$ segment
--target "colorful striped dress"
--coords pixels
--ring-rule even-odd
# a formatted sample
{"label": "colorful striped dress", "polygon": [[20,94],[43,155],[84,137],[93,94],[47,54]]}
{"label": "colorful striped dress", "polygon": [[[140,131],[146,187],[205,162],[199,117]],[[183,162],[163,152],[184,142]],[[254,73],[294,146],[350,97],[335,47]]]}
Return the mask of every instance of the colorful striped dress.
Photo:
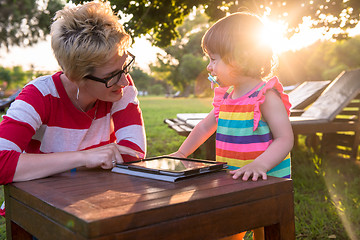
{"label": "colorful striped dress", "polygon": [[[252,90],[240,98],[235,99],[231,99],[232,88],[216,88],[213,105],[215,115],[218,121],[218,125],[216,135],[216,160],[228,163],[230,169],[234,169],[239,168],[253,161],[266,150],[273,140],[272,134],[268,125],[261,117],[260,105],[265,101],[265,94],[267,90],[274,89],[278,92],[286,108],[289,115],[290,113],[290,104],[287,95],[283,93],[283,88],[278,79],[274,77],[267,82],[263,82],[259,84]],[[291,162],[290,153],[280,164],[269,171],[267,175],[285,178],[291,178]]]}

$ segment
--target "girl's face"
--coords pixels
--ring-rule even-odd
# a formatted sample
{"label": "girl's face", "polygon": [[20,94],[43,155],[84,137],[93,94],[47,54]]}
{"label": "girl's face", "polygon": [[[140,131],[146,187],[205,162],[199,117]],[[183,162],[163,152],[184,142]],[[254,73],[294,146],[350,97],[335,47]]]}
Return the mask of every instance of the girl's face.
{"label": "girl's face", "polygon": [[[121,99],[123,95],[123,88],[129,85],[127,78],[125,73],[122,73],[118,82],[109,88],[108,89],[104,83],[87,79],[84,84],[87,91],[91,97],[104,101],[115,102]],[[117,53],[106,63],[100,67],[96,68],[92,76],[101,79],[105,79],[110,77],[117,73],[125,67],[129,62],[129,58],[132,58],[126,53]],[[120,76],[114,76],[115,79]]]}
{"label": "girl's face", "polygon": [[231,66],[225,63],[224,62],[221,58],[219,54],[209,54],[208,56],[210,60],[209,65],[208,63],[207,69],[210,73],[212,76],[216,76],[216,79],[218,83],[219,83],[221,87],[226,87],[234,85],[233,77],[231,73]]}

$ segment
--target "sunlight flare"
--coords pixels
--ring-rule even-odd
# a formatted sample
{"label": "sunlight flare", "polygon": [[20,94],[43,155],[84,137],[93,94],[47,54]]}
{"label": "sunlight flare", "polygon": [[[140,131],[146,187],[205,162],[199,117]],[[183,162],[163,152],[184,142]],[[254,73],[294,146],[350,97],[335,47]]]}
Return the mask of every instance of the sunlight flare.
{"label": "sunlight flare", "polygon": [[317,41],[327,39],[331,39],[331,36],[336,32],[332,31],[324,34],[324,29],[320,28],[312,28],[313,23],[311,19],[307,17],[303,17],[303,23],[299,27],[299,31],[289,38],[286,37],[288,30],[288,26],[285,22],[281,21],[272,21],[265,16],[262,19],[265,26],[262,36],[262,41],[271,46],[275,54],[280,54],[287,51],[296,51],[313,44]]}
{"label": "sunlight flare", "polygon": [[262,39],[260,40],[264,43],[268,44],[272,47],[273,51],[277,54],[285,51],[289,48],[287,39],[286,39],[284,35],[285,35],[287,29],[287,25],[285,23],[281,22],[274,22],[264,17],[262,20],[265,26],[262,35]]}

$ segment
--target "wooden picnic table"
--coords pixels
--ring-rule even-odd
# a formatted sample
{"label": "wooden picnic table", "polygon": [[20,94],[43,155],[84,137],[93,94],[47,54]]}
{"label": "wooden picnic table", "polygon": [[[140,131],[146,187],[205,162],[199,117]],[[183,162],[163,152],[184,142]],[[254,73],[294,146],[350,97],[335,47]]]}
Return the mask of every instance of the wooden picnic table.
{"label": "wooden picnic table", "polygon": [[39,239],[67,239],[102,239],[217,239],[261,226],[265,226],[266,239],[295,239],[293,187],[292,180],[271,177],[267,180],[249,181],[233,180],[225,170],[172,183],[114,173],[110,171],[97,169],[89,170],[83,170],[69,172],[42,179],[5,185],[6,217],[7,239],[31,239],[29,233]]}

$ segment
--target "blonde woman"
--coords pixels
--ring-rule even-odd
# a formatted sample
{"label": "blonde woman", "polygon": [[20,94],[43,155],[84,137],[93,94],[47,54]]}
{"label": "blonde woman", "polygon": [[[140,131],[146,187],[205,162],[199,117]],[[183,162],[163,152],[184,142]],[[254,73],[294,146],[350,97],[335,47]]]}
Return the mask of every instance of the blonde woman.
{"label": "blonde woman", "polygon": [[108,2],[91,2],[73,7],[68,6],[57,12],[51,27],[51,38],[53,52],[62,70],[52,75],[40,77],[27,84],[9,109],[0,125],[0,184],[41,178],[80,167],[111,169],[115,164],[144,157],[146,152],[145,134],[143,121],[137,98],[137,91],[129,74],[136,57],[127,51],[131,43],[131,38],[125,31]]}

